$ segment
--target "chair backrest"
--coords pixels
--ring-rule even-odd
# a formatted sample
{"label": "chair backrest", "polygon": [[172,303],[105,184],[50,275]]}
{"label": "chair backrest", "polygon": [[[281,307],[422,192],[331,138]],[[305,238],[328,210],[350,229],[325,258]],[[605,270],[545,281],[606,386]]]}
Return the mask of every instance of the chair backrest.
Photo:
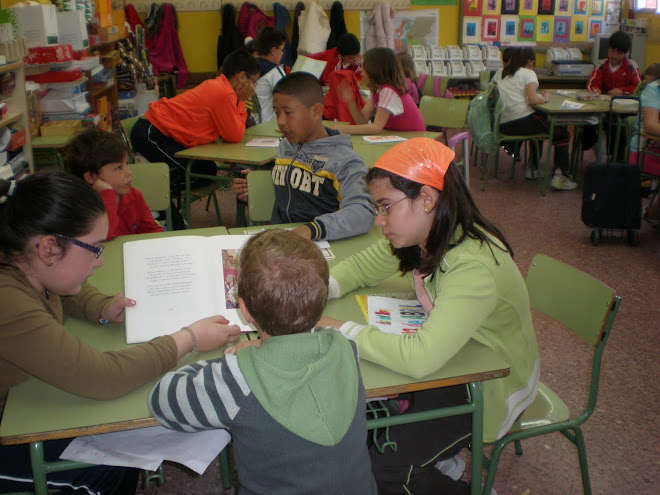
{"label": "chair backrest", "polygon": [[565,325],[579,335],[592,346],[598,345],[605,333],[609,315],[613,309],[615,295],[612,289],[596,279],[577,269],[539,253],[533,259],[528,272],[526,280],[531,306]]}
{"label": "chair backrest", "polygon": [[422,73],[418,75],[417,84],[420,96],[432,96],[442,98],[447,98],[449,95],[447,90],[449,79],[448,77],[442,77],[438,75],[429,75]]}
{"label": "chair backrest", "polygon": [[134,152],[130,138],[131,132],[134,125],[141,116],[136,116],[126,119],[120,120],[120,127],[122,131],[122,137],[129,148],[131,156],[129,157],[129,161],[132,161],[134,158]]}
{"label": "chair backrest", "polygon": [[132,176],[132,185],[142,193],[146,203],[150,210],[155,211],[165,211],[167,216],[167,224],[169,229],[171,226],[171,212],[170,207],[171,203],[170,192],[170,174],[169,167],[166,163],[160,162],[146,163],[129,164]]}
{"label": "chair backrest", "polygon": [[489,86],[489,90],[479,93],[476,97],[471,100],[467,115],[467,121],[472,139],[479,150],[484,153],[490,153],[494,151],[498,148],[499,140],[497,134],[499,127],[499,116],[504,105],[497,96],[497,90],[495,86]]}
{"label": "chair backrest", "polygon": [[466,124],[468,109],[471,101],[464,99],[458,99],[440,98],[426,95],[421,98],[419,107],[426,126],[460,129],[463,129]]}
{"label": "chair backrest", "polygon": [[479,85],[480,91],[486,91],[490,82],[491,76],[490,78],[491,72],[492,71],[486,70],[479,72]]}
{"label": "chair backrest", "polygon": [[248,209],[250,220],[257,222],[269,222],[272,216],[273,206],[275,202],[275,192],[272,180],[271,172],[266,170],[256,170],[248,173],[246,177],[248,190]]}

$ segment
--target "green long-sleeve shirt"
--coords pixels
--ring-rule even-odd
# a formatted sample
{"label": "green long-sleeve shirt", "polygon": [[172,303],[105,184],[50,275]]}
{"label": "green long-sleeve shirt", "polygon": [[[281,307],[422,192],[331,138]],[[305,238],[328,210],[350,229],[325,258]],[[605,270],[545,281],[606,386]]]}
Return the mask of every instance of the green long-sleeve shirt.
{"label": "green long-sleeve shirt", "polygon": [[[539,373],[538,347],[531,317],[527,290],[523,279],[511,256],[497,247],[499,243],[495,240],[493,246],[468,238],[459,245],[447,252],[441,266],[434,275],[426,277],[424,285],[434,306],[425,322],[415,335],[397,335],[380,332],[376,327],[347,322],[340,330],[354,339],[358,345],[360,357],[415,378],[421,378],[439,369],[465,345],[469,339],[473,339],[495,350],[512,367],[508,377],[484,382],[485,412],[484,439],[489,442],[505,434],[515,420],[533,400],[538,389]],[[392,254],[389,241],[382,240],[367,249],[342,262],[331,270],[331,296],[338,297],[360,287],[372,286],[398,271],[398,259]],[[414,281],[409,273],[410,284],[414,291]]]}

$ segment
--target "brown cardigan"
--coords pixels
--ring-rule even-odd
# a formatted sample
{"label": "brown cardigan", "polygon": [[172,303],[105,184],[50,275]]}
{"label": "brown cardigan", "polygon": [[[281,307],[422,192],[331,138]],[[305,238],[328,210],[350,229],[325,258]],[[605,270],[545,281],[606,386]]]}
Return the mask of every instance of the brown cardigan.
{"label": "brown cardigan", "polygon": [[123,395],[166,372],[176,364],[177,358],[176,344],[170,336],[157,338],[150,342],[119,351],[103,352],[96,350],[68,332],[62,323],[64,314],[93,321],[97,321],[102,308],[110,298],[88,284],[83,284],[81,292],[75,295],[62,297],[52,294],[47,297],[31,285],[23,273],[18,269],[0,264],[0,415],[4,407],[7,393],[11,387],[24,381],[31,375],[72,394],[95,399],[112,399]]}

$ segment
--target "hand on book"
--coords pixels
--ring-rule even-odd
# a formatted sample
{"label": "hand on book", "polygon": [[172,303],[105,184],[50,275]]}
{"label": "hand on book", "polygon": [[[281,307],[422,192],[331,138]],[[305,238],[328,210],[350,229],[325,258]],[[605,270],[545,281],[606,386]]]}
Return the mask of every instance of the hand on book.
{"label": "hand on book", "polygon": [[[232,183],[231,187],[232,191],[237,197],[237,199],[243,201],[247,202],[248,198],[247,179],[243,178],[235,178]],[[241,170],[241,174],[245,175],[251,171],[249,169]]]}
{"label": "hand on book", "polygon": [[236,355],[241,349],[251,346],[259,347],[263,341],[260,339],[255,340],[251,340],[239,342],[232,346],[228,347],[224,350],[223,355],[230,354]]}
{"label": "hand on book", "polygon": [[189,326],[194,333],[196,338],[197,348],[200,351],[209,351],[217,349],[231,342],[236,342],[241,334],[239,325],[228,325],[229,321],[221,315],[217,315],[199,320]]}
{"label": "hand on book", "polygon": [[136,304],[135,300],[127,298],[121,293],[116,295],[103,307],[101,315],[103,318],[109,322],[119,323],[124,321],[124,308],[134,306]]}

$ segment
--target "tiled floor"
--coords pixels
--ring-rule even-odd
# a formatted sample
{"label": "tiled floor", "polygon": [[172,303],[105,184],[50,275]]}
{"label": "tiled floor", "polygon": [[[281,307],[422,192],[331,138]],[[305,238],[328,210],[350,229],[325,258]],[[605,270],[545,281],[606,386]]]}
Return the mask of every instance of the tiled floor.
{"label": "tiled floor", "polygon": [[[480,191],[481,183],[477,169],[472,169],[471,190],[481,211],[502,229],[513,247],[519,268],[524,275],[535,253],[544,253],[579,268],[613,287],[623,301],[603,358],[599,399],[595,412],[583,428],[594,494],[615,495],[635,495],[656,493],[660,480],[660,431],[658,419],[660,328],[660,234],[644,223],[640,232],[640,246],[631,248],[624,240],[611,239],[594,248],[589,241],[590,230],[580,220],[582,190],[562,192],[548,191],[547,197],[541,197],[535,183],[524,179],[519,165],[514,179],[509,179],[510,161],[503,156],[500,161],[500,176],[490,181],[485,192]],[[516,456],[511,445],[503,453],[495,483],[499,495],[519,495],[529,489],[532,495],[582,494],[577,456],[571,443],[558,433],[523,442],[524,456]],[[585,404],[587,390],[586,372],[590,367],[588,347],[547,320],[535,314],[535,323],[541,351],[542,380],[567,402],[573,412]],[[215,462],[203,476],[191,475],[173,465],[165,465],[166,484],[162,487],[140,488],[138,494],[222,494],[218,467]],[[215,225],[215,214],[203,212],[202,206],[196,203],[192,222],[193,228]],[[221,202],[225,226],[233,226],[234,198],[230,193],[223,193]]]}

